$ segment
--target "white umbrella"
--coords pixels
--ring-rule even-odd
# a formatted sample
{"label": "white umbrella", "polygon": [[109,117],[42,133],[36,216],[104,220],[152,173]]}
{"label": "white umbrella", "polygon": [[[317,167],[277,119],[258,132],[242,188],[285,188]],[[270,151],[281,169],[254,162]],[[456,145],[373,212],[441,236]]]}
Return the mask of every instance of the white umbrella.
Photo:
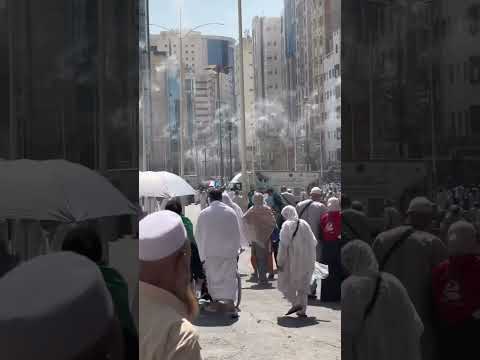
{"label": "white umbrella", "polygon": [[168,198],[181,196],[194,195],[196,190],[182,178],[174,174],[165,171],[155,172],[148,171],[146,172],[140,172],[139,177],[139,197],[153,197]]}
{"label": "white umbrella", "polygon": [[84,166],[63,160],[36,161],[23,159],[10,161],[0,161],[0,218],[11,219],[21,219],[44,220],[69,223],[105,217],[132,214],[137,214],[138,211],[134,205],[102,175]]}

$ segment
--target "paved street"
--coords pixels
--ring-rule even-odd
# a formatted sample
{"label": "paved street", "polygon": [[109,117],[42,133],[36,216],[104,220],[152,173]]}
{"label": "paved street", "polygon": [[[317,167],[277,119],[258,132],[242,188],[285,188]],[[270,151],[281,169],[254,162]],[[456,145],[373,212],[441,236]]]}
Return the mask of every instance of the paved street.
{"label": "paved street", "polygon": [[[238,320],[234,320],[202,313],[196,323],[200,333],[200,339],[205,360],[234,360],[247,359],[251,360],[270,359],[286,360],[293,359],[303,360],[318,359],[326,360],[340,359],[340,313],[338,304],[330,306],[320,305],[317,301],[313,301],[307,311],[309,318],[305,320],[300,320],[295,317],[287,318],[281,316],[289,309],[289,305],[276,288],[276,281],[272,283],[272,288],[259,290],[255,288],[254,284],[247,281],[251,272],[249,261],[249,250],[240,257],[240,271],[243,276],[243,292],[240,316]],[[200,210],[199,206],[191,205],[186,208],[186,213],[196,227],[196,219]]]}

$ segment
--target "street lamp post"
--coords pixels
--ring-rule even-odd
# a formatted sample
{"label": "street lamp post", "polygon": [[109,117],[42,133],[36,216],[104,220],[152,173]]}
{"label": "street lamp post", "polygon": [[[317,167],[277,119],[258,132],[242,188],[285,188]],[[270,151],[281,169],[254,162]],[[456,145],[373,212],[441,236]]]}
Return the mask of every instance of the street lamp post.
{"label": "street lamp post", "polygon": [[218,115],[219,125],[219,146],[220,168],[220,172],[221,184],[224,185],[224,177],[225,177],[224,173],[225,167],[224,163],[223,142],[223,129],[222,127],[223,123],[221,110],[220,77],[220,73],[228,73],[228,70],[231,69],[231,66],[216,65],[213,67],[208,67],[204,70],[210,70],[214,72],[216,77],[216,90],[217,94],[216,107],[216,111]]}
{"label": "street lamp post", "polygon": [[229,176],[231,180],[233,178],[233,174],[232,155],[232,123],[230,120],[227,125],[228,129],[229,139]]}
{"label": "street lamp post", "polygon": [[[238,0],[238,23],[239,45],[239,75],[240,97],[240,146],[241,172],[243,176],[245,183],[247,189],[249,189],[249,178],[247,174],[246,161],[247,161],[246,148],[246,134],[245,105],[244,82],[244,70],[243,47],[243,40],[242,17],[242,0]],[[254,174],[254,170],[252,166],[252,174]],[[254,184],[255,182],[255,178],[253,178]]]}

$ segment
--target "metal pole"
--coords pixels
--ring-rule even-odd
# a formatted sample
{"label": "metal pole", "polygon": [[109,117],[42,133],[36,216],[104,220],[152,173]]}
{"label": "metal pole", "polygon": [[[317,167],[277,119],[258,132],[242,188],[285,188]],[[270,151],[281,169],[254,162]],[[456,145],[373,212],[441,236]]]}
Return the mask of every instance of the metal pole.
{"label": "metal pole", "polygon": [[180,71],[180,103],[179,132],[179,173],[180,177],[184,177],[184,67],[183,58],[182,35],[182,19],[181,8],[180,11],[180,17],[179,40],[179,47],[180,53],[179,57]]}
{"label": "metal pole", "polygon": [[[247,159],[246,150],[246,136],[245,105],[244,82],[244,69],[243,46],[243,40],[242,17],[242,1],[238,0],[238,23],[239,45],[239,67],[240,105],[240,148],[241,170],[245,183],[247,189],[249,189],[249,178],[247,174],[247,168],[246,163]],[[252,174],[254,173],[253,164],[252,162]]]}
{"label": "metal pole", "polygon": [[[429,75],[430,79],[429,78],[430,86],[430,104],[431,126],[432,142],[431,146],[432,146],[431,150],[432,154],[432,184],[433,182],[432,191],[436,190],[435,189],[437,180],[437,175],[436,152],[436,142],[435,144],[436,137],[435,126],[434,95],[434,85],[433,81],[434,77],[433,60],[433,56],[432,57],[432,63],[430,67]],[[433,33],[432,29],[430,33],[431,38],[432,54],[433,55]]]}
{"label": "metal pole", "polygon": [[296,114],[294,122],[294,137],[293,141],[294,145],[294,172],[298,171],[297,170],[297,127],[298,113],[298,109],[296,109]]}
{"label": "metal pole", "polygon": [[220,171],[221,185],[225,184],[224,183],[224,161],[223,148],[223,144],[222,137],[223,139],[222,126],[221,106],[220,103],[221,100],[220,95],[220,67],[218,66],[216,67],[217,81],[217,110],[219,122],[219,134],[220,166]]}
{"label": "metal pole", "polygon": [[233,174],[232,157],[232,124],[230,121],[229,126],[229,163],[230,161],[229,168],[229,176],[231,180],[233,178]]}
{"label": "metal pole", "polygon": [[16,114],[15,88],[16,80],[16,68],[14,48],[15,38],[15,31],[14,26],[16,22],[14,18],[15,14],[13,7],[14,1],[7,1],[8,34],[9,38],[9,75],[10,73],[9,90],[10,94],[9,101],[10,108],[9,117],[9,130],[10,134],[9,153],[9,159],[13,160],[17,158],[18,150],[18,124]]}
{"label": "metal pole", "polygon": [[373,33],[370,29],[369,54],[369,129],[370,147],[370,151],[369,149],[370,155],[369,157],[371,161],[374,156],[374,117],[373,86]]}
{"label": "metal pole", "polygon": [[204,138],[204,180],[206,180],[207,176],[207,151],[206,142],[206,138]]}

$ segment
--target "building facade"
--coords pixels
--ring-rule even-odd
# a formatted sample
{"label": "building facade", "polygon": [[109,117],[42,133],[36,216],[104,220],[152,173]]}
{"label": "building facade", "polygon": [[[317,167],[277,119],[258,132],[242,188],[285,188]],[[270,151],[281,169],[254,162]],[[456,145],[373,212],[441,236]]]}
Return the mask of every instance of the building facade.
{"label": "building facade", "polygon": [[[151,45],[159,52],[166,53],[166,60],[170,67],[176,65],[178,69],[180,51],[183,55],[185,86],[185,170],[185,174],[196,174],[206,177],[219,174],[219,155],[218,151],[221,133],[223,142],[227,145],[229,138],[229,124],[235,112],[234,79],[233,59],[234,55],[234,40],[230,38],[206,35],[194,31],[187,34],[182,34],[182,49],[180,49],[179,32],[171,30],[151,35]],[[171,154],[170,171],[178,172],[179,140],[178,136],[179,112],[179,74],[178,70],[170,73],[171,79],[165,83],[167,90],[153,95],[160,97],[167,96],[168,124],[166,128]],[[214,71],[214,66],[219,66],[221,70],[218,76]],[[222,125],[222,133],[219,126],[220,120],[219,113],[221,113]],[[156,109],[157,113],[163,109]],[[164,157],[165,153],[158,154]],[[232,147],[236,149],[237,145]]]}
{"label": "building facade", "polygon": [[2,18],[0,29],[2,52],[2,61],[8,61],[2,71],[8,68],[8,77],[4,74],[0,84],[3,102],[1,109],[1,136],[10,135],[2,140],[0,158],[13,159],[21,158],[42,159],[61,158],[84,165],[98,171],[107,177],[133,202],[138,202],[139,139],[139,81],[138,77],[139,57],[139,3],[135,1],[69,1],[51,0],[40,2],[28,0],[2,1],[0,11]]}
{"label": "building facade", "polygon": [[[270,170],[283,170],[288,168],[288,114],[286,105],[287,101],[285,88],[284,55],[283,25],[281,17],[254,17],[252,23],[253,60],[255,91],[255,124],[257,140],[256,153],[257,153],[256,168]],[[282,141],[279,147],[278,141]]]}
{"label": "building facade", "polygon": [[330,52],[326,53],[323,62],[323,95],[323,100],[322,102],[324,110],[322,128],[323,132],[322,141],[325,158],[325,170],[340,163],[341,159],[341,73],[340,58],[341,40],[340,31],[335,31],[332,37],[333,40]]}
{"label": "building facade", "polygon": [[[253,54],[253,41],[251,36],[247,33],[243,40],[243,56],[244,78],[245,117],[246,124],[246,147],[248,168],[255,160],[255,131],[255,84],[254,77]],[[237,109],[240,109],[240,82],[239,75],[240,71],[239,46],[237,43],[235,58],[236,75],[235,82]]]}
{"label": "building facade", "polygon": [[466,182],[480,180],[470,169],[478,157],[478,132],[475,127],[479,102],[476,75],[479,53],[475,45],[478,41],[478,5],[464,1],[453,4],[447,1],[427,2],[417,0],[401,1],[344,1],[342,7],[342,21],[350,24],[343,35],[344,55],[343,70],[348,81],[343,87],[342,100],[343,131],[342,158],[350,160],[412,160],[423,161],[429,170],[431,184],[445,183],[452,174]]}

